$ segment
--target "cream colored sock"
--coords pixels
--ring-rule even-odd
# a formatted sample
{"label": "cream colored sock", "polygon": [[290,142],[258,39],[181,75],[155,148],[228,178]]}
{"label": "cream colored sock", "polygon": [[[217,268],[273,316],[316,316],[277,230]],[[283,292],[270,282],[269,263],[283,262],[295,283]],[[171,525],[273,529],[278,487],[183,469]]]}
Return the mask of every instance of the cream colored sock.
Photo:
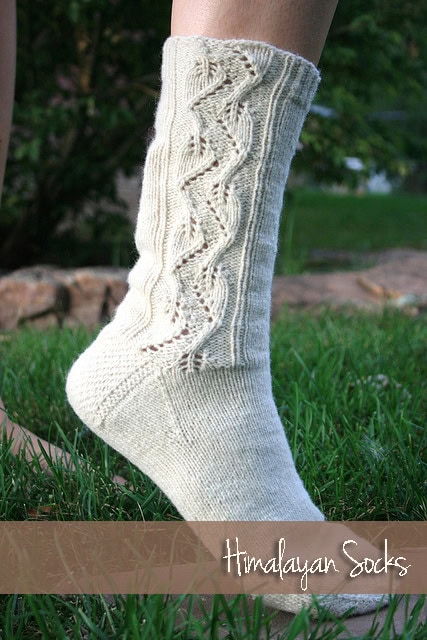
{"label": "cream colored sock", "polygon": [[[161,97],[156,117],[156,133],[147,155],[135,241],[140,257],[129,276],[129,291],[110,323],[71,368],[67,382],[68,399],[78,415],[100,437],[135,464],[159,486],[186,520],[323,520],[323,516],[310,499],[296,470],[271,391],[269,340],[271,285],[284,187],[301,129],[319,81],[318,70],[305,59],[260,42],[214,40],[201,37],[172,37],[164,45]],[[310,602],[308,596],[272,596],[276,607],[293,611]]]}

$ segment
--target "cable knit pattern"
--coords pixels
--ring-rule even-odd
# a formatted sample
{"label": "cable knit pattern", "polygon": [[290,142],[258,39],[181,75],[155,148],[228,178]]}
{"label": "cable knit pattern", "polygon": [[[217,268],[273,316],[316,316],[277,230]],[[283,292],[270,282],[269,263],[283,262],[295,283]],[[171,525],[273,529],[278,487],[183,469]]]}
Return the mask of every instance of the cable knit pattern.
{"label": "cable knit pattern", "polygon": [[[181,330],[168,338],[146,346],[143,350],[158,353],[157,357],[166,367],[172,363],[189,370],[201,367],[209,362],[203,347],[208,337],[212,335],[222,323],[226,312],[229,292],[227,277],[223,270],[222,257],[235,239],[241,220],[241,205],[234,192],[234,184],[238,179],[238,171],[247,156],[252,140],[252,121],[246,104],[242,103],[245,94],[261,80],[261,76],[245,54],[235,48],[225,58],[226,64],[210,51],[203,51],[190,70],[184,88],[187,98],[183,106],[189,117],[189,126],[182,129],[182,138],[177,145],[180,152],[177,162],[178,178],[176,183],[181,199],[177,213],[181,220],[172,233],[169,253],[170,277],[167,283],[174,294],[169,303],[172,324],[182,326]],[[181,340],[179,352],[181,356],[177,363],[177,339]],[[221,364],[227,366],[229,358]]]}
{"label": "cable knit pattern", "polygon": [[[161,97],[156,115],[155,136],[147,154],[136,233],[136,244],[140,257],[129,275],[129,291],[114,317],[72,367],[67,380],[67,396],[76,413],[98,435],[147,474],[165,492],[186,520],[323,520],[323,516],[310,499],[298,475],[272,396],[269,357],[269,330],[271,285],[284,186],[303,122],[320,79],[317,69],[304,59],[261,42],[225,41],[199,37],[170,38],[164,46]],[[277,606],[289,610],[302,606],[302,599],[284,595]]]}
{"label": "cable knit pattern", "polygon": [[[141,260],[129,277],[130,284],[143,290],[144,299],[149,299],[146,338],[142,351],[149,354],[151,363],[156,362],[163,367],[179,366],[188,369],[236,365],[259,360],[268,361],[268,336],[271,280],[284,187],[299,133],[292,120],[297,117],[302,124],[318,82],[318,73],[314,66],[303,59],[262,44],[240,41],[226,43],[204,38],[172,38],[167,41],[164,51],[163,76],[168,91],[163,92],[156,122],[156,139],[148,155],[136,238]],[[157,188],[164,191],[154,193],[149,176],[163,170],[168,161],[168,181],[159,180]],[[172,68],[180,69],[176,76],[169,73]],[[176,118],[168,120],[168,114],[174,110]],[[150,271],[150,260],[155,267]]]}

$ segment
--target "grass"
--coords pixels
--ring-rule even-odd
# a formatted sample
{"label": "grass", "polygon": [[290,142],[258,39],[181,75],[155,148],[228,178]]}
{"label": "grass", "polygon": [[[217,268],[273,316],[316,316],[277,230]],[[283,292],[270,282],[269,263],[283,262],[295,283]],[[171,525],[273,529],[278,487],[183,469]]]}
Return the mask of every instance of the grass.
{"label": "grass", "polygon": [[[296,616],[291,623],[281,629],[276,626],[273,632],[274,614],[265,614],[259,597],[251,607],[245,596],[236,596],[230,599],[220,595],[214,597],[212,603],[206,608],[202,598],[195,596],[166,597],[161,595],[141,596],[130,595],[124,596],[14,596],[0,597],[4,602],[0,626],[3,640],[29,639],[40,638],[64,640],[85,638],[91,640],[204,640],[208,639],[245,640],[300,640],[334,640],[338,638],[350,638],[345,634],[345,620],[327,623],[326,617],[311,625],[305,612]],[[426,636],[421,613],[424,598],[420,598],[415,605],[410,605],[407,597],[395,597],[391,603],[386,621],[382,628],[373,623],[372,630],[356,640],[413,640],[424,640]],[[401,634],[396,631],[392,620],[396,606],[405,599],[405,631]]]}
{"label": "grass", "polygon": [[427,195],[398,194],[386,195],[369,194],[355,195],[341,195],[316,191],[296,190],[287,194],[281,224],[278,257],[276,264],[276,274],[301,272],[307,268],[307,260],[311,251],[316,249],[339,250],[351,251],[357,253],[400,247],[408,247],[427,250]]}
{"label": "grass", "polygon": [[[427,361],[425,354],[427,323],[425,316],[411,317],[389,311],[378,315],[350,312],[324,312],[315,316],[301,312],[284,314],[275,324],[272,335],[272,367],[275,399],[299,470],[316,503],[330,520],[423,520],[427,517],[426,474]],[[13,419],[89,461],[73,474],[53,465],[51,475],[11,455],[7,442],[0,446],[0,519],[103,520],[172,520],[180,515],[149,479],[87,431],[68,407],[64,393],[64,377],[73,359],[94,337],[84,330],[50,330],[42,333],[24,329],[0,337],[0,393]],[[247,597],[237,596],[228,600],[218,594],[207,609],[198,597],[134,596],[23,596],[0,596],[0,633],[2,638],[160,638],[235,638],[279,637],[288,640],[302,633],[304,638],[335,640],[344,629],[345,621],[335,621],[326,631],[323,618],[310,631],[305,611],[278,635],[270,636],[271,616],[258,599],[251,609]],[[382,631],[373,625],[363,638],[396,638],[420,640],[427,637],[421,614],[421,598],[413,611],[408,607],[403,636],[393,630],[393,607],[398,603],[395,597]],[[131,490],[111,482],[113,474],[123,475],[135,489]]]}

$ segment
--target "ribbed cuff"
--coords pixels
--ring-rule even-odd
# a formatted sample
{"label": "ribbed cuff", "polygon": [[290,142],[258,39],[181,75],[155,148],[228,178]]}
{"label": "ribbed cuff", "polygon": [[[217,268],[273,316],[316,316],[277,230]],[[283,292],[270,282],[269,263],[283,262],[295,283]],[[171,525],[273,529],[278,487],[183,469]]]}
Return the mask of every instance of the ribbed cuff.
{"label": "ribbed cuff", "polygon": [[282,73],[283,67],[287,67],[287,89],[302,108],[308,110],[319,86],[321,76],[317,67],[311,62],[299,55],[281,49],[271,44],[260,41],[256,41],[241,39],[220,39],[201,36],[171,36],[165,41],[163,55],[165,59],[181,48],[187,49],[188,55],[192,55],[190,51],[199,52],[205,51],[206,55],[223,57],[228,51],[234,55],[234,50],[237,49],[250,56],[252,62],[254,62],[261,72],[267,63],[276,67],[278,73]]}

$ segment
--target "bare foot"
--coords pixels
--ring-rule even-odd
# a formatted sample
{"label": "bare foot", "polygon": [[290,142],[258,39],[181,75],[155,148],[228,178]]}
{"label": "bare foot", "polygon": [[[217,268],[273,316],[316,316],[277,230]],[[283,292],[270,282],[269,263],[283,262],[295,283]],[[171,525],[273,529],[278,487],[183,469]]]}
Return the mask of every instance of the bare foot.
{"label": "bare foot", "polygon": [[[7,435],[11,440],[11,453],[16,456],[23,450],[25,458],[29,462],[39,461],[40,465],[45,471],[49,472],[49,465],[43,453],[43,450],[47,452],[52,461],[58,463],[72,471],[76,469],[75,465],[70,454],[59,447],[52,444],[23,427],[12,421],[8,416],[2,399],[0,397],[0,430],[2,425]],[[126,481],[123,477],[116,475],[111,479],[116,483],[124,485]]]}

